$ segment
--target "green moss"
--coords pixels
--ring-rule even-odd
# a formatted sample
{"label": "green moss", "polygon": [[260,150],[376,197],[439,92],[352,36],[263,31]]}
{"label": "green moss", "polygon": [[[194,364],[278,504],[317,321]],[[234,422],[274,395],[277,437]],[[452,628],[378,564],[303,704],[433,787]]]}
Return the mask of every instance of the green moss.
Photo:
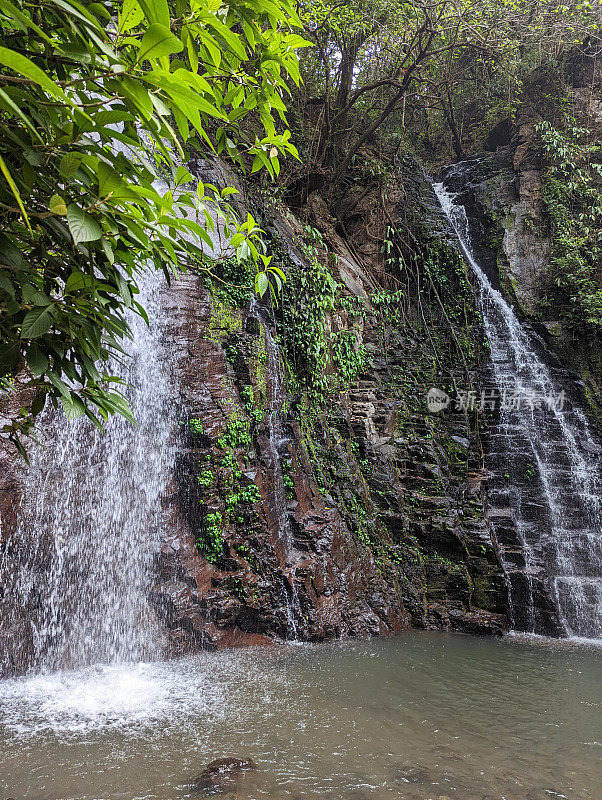
{"label": "green moss", "polygon": [[290,459],[284,459],[282,466],[282,471],[283,481],[287,496],[290,498],[294,497],[294,483],[292,475],[292,463]]}
{"label": "green moss", "polygon": [[213,296],[223,304],[231,308],[241,308],[246,305],[253,295],[253,286],[256,269],[251,261],[240,261],[235,257],[216,263],[212,268],[215,278],[205,277],[205,284]]}
{"label": "green moss", "polygon": [[247,561],[247,562],[255,572],[258,572],[260,568],[260,563],[258,558],[253,552],[248,544],[244,543],[243,544],[239,544],[234,547],[235,552]]}
{"label": "green moss", "polygon": [[309,404],[322,404],[329,390],[329,369],[331,362],[327,324],[328,314],[334,310],[338,287],[328,266],[328,252],[320,233],[307,225],[304,237],[297,241],[306,258],[306,262],[301,269],[291,261],[288,265],[288,279],[284,290],[281,311],[280,329],[288,366],[287,378],[293,391],[299,391],[305,395]]}
{"label": "green moss", "polygon": [[366,317],[366,302],[363,297],[352,295],[342,295],[338,302],[338,306],[341,310],[346,312],[351,317],[365,319]]}
{"label": "green moss", "polygon": [[197,418],[193,418],[188,421],[188,427],[191,433],[195,435],[204,435],[204,428],[201,420]]}
{"label": "green moss", "polygon": [[202,471],[200,475],[197,476],[197,480],[198,484],[204,487],[208,487],[213,485],[215,480],[213,473],[210,469],[207,469]]}
{"label": "green moss", "polygon": [[205,333],[205,338],[214,341],[218,341],[231,335],[241,330],[242,326],[242,318],[239,310],[229,305],[213,294],[211,297],[211,313],[210,320]]}
{"label": "green moss", "polygon": [[256,503],[261,500],[261,495],[258,487],[254,484],[249,485],[244,487],[240,487],[226,496],[225,502],[227,510],[231,510],[240,505]]}
{"label": "green moss", "polygon": [[367,356],[365,346],[361,344],[357,332],[346,330],[333,335],[331,339],[332,356],[332,360],[342,387],[348,387],[364,369]]}
{"label": "green moss", "polygon": [[240,417],[238,412],[233,412],[229,417],[228,422],[225,429],[216,441],[217,447],[222,450],[229,448],[242,448],[249,449],[252,445],[252,441],[250,433],[250,426],[248,420]]}
{"label": "green moss", "polygon": [[552,246],[548,276],[550,280],[549,292],[560,302],[560,311],[567,326],[574,331],[602,333],[602,292],[598,279],[599,264],[602,257],[602,198],[599,187],[602,170],[599,163],[602,152],[602,142],[594,139],[591,131],[577,125],[576,120],[566,117],[559,129],[545,121],[536,126],[541,138],[541,152],[549,167],[544,174],[542,196],[550,229]]}

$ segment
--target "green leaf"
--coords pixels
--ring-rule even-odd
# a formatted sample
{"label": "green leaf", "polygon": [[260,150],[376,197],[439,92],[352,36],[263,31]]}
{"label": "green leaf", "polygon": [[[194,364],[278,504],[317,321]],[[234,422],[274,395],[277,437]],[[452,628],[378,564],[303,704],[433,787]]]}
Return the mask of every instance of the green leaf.
{"label": "green leaf", "polygon": [[102,231],[95,219],[73,203],[67,207],[67,218],[69,229],[73,238],[74,244],[98,240],[102,235]]}
{"label": "green leaf", "polygon": [[33,30],[46,41],[50,43],[51,41],[50,37],[28,16],[18,8],[9,0],[0,0],[0,7],[7,17],[12,17],[16,19],[25,27],[27,27]]}
{"label": "green leaf", "polygon": [[27,264],[19,250],[10,239],[0,232],[0,263],[18,271],[23,271],[27,269]]}
{"label": "green leaf", "polygon": [[286,282],[286,276],[284,272],[278,267],[274,265],[270,265],[269,271],[273,272],[280,277],[280,279],[284,282]]}
{"label": "green leaf", "polygon": [[46,397],[47,396],[45,391],[40,391],[34,398],[31,405],[31,412],[33,416],[36,416],[43,411],[45,405]]}
{"label": "green leaf", "polygon": [[25,114],[23,109],[19,108],[8,94],[4,90],[0,89],[0,103],[6,108],[16,114],[24,123],[30,131],[40,142],[43,141],[37,130],[36,130],[28,116]]}
{"label": "green leaf", "polygon": [[83,156],[79,153],[72,151],[62,156],[59,166],[59,171],[65,178],[69,179],[75,176],[82,162]]}
{"label": "green leaf", "polygon": [[2,157],[0,155],[0,170],[4,176],[15,199],[26,224],[30,231],[32,230],[29,220],[18,189],[10,172]]}
{"label": "green leaf", "polygon": [[255,278],[255,291],[259,296],[263,297],[269,286],[269,280],[265,272],[258,272]]}
{"label": "green leaf", "polygon": [[166,26],[155,23],[148,28],[142,39],[139,50],[137,61],[141,62],[146,59],[154,59],[180,52],[183,50],[183,44]]}
{"label": "green leaf", "polygon": [[[30,408],[36,393],[57,403],[62,395],[67,414],[85,413],[98,424],[112,413],[131,414],[122,396],[109,392],[115,380],[104,375],[110,353],[127,351],[129,308],[146,320],[135,282],[139,268],[148,260],[166,272],[183,270],[192,258],[203,258],[213,247],[208,230],[215,227],[209,199],[221,192],[208,186],[206,198],[187,168],[180,142],[186,140],[202,159],[220,147],[242,166],[242,153],[269,155],[272,146],[282,155],[294,152],[278,119],[286,126],[284,97],[298,72],[288,33],[298,27],[290,0],[195,0],[124,0],[107,4],[100,0],[51,0],[37,5],[20,0],[0,0],[2,31],[0,38],[0,114],[4,117],[0,190],[5,206],[3,231],[0,235],[0,355],[9,373],[28,365],[33,390],[25,402]],[[259,261],[261,231],[247,223],[235,253]],[[216,217],[223,221],[225,238],[238,229],[227,203],[216,203]],[[259,262],[264,273],[257,278],[257,289],[266,293],[278,284],[276,275]],[[161,174],[175,178],[171,192],[153,184]],[[25,235],[26,213],[31,216],[32,237]],[[243,121],[253,114],[251,128]],[[220,128],[210,118],[223,120]]]}
{"label": "green leaf", "polygon": [[0,63],[22,76],[39,85],[50,94],[55,97],[69,103],[68,99],[65,95],[61,87],[49,78],[44,71],[37,66],[28,58],[8,48],[0,46]]}
{"label": "green leaf", "polygon": [[105,197],[110,194],[114,198],[138,200],[138,196],[130,190],[126,183],[118,172],[103,161],[98,163],[99,197]]}
{"label": "green leaf", "polygon": [[109,242],[103,236],[100,241],[103,250],[108,261],[111,265],[114,263],[115,259],[114,253],[112,248]]}
{"label": "green leaf", "polygon": [[207,24],[215,30],[225,41],[234,54],[243,61],[246,59],[247,55],[244,47],[239,36],[233,32],[230,28],[225,25],[215,16],[212,16],[207,18]]}
{"label": "green leaf", "polygon": [[151,116],[153,112],[153,103],[148,91],[138,81],[127,75],[123,77],[121,84],[121,89],[132,102],[137,109],[142,112],[144,119],[148,120]]}
{"label": "green leaf", "polygon": [[21,344],[18,342],[14,342],[7,344],[3,343],[0,349],[0,376],[4,376],[11,372],[18,362],[21,351]]}
{"label": "green leaf", "polygon": [[10,296],[10,297],[14,297],[15,292],[14,287],[7,275],[0,273],[0,289]]}
{"label": "green leaf", "polygon": [[25,283],[22,288],[22,292],[23,302],[29,305],[44,306],[48,305],[52,302],[50,298],[30,283]]}
{"label": "green leaf", "polygon": [[55,303],[42,307],[37,307],[31,310],[26,314],[21,327],[21,339],[33,339],[43,335],[49,331],[52,325],[55,308]]}
{"label": "green leaf", "polygon": [[118,21],[118,29],[120,33],[126,32],[137,26],[144,18],[144,13],[137,0],[124,0],[123,6],[119,14]]}
{"label": "green leaf", "polygon": [[48,368],[48,359],[41,349],[36,344],[29,346],[26,357],[27,364],[30,370],[35,377],[41,376]]}
{"label": "green leaf", "polygon": [[49,204],[49,210],[58,215],[67,215],[67,207],[65,201],[60,195],[56,194],[51,197]]}
{"label": "green leaf", "polygon": [[72,272],[67,281],[65,287],[65,295],[75,291],[91,288],[95,283],[95,279],[91,276],[85,273],[79,272]]}
{"label": "green leaf", "polygon": [[157,23],[169,28],[170,20],[170,15],[167,0],[139,0],[141,6],[149,23]]}
{"label": "green leaf", "polygon": [[59,376],[52,371],[47,374],[47,377],[50,382],[59,392],[61,396],[69,398],[70,396],[70,391],[63,381],[61,380]]}
{"label": "green leaf", "polygon": [[109,21],[111,20],[111,14],[101,3],[97,2],[92,2],[88,7],[88,11],[93,12],[96,16]]}
{"label": "green leaf", "polygon": [[70,391],[69,395],[62,394],[60,400],[66,415],[69,420],[76,419],[85,413],[86,409],[85,405],[76,394]]}
{"label": "green leaf", "polygon": [[184,165],[178,165],[176,172],[176,181],[175,179],[176,187],[193,181],[194,179],[188,170]]}

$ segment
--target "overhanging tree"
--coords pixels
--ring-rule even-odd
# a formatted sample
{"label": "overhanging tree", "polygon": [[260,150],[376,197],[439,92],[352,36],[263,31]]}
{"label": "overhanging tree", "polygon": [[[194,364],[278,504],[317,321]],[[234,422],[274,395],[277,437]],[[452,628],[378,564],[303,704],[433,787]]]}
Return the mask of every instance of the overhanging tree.
{"label": "overhanging tree", "polygon": [[[71,417],[86,414],[99,428],[112,412],[130,415],[117,379],[105,373],[108,359],[127,350],[127,313],[146,314],[137,301],[137,276],[149,265],[168,274],[204,262],[215,254],[208,231],[218,215],[240,257],[252,257],[257,263],[256,289],[266,291],[270,277],[269,259],[262,251],[254,219],[234,223],[225,192],[194,182],[185,166],[188,155],[222,153],[255,171],[263,168],[277,176],[281,155],[296,154],[286,123],[284,98],[289,82],[299,83],[296,49],[304,44],[293,4],[286,0],[125,0],[92,3],[85,0],[0,0],[0,386],[7,392],[15,375],[25,376],[29,400],[2,430],[22,450],[20,435],[29,433],[48,396]],[[167,192],[157,180],[166,179],[171,187]]]}

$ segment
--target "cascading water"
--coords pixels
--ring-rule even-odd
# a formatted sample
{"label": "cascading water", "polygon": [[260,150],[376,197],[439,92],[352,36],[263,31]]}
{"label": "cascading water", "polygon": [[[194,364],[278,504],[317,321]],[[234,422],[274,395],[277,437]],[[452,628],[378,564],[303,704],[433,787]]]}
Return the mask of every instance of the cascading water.
{"label": "cascading water", "polygon": [[[490,345],[492,374],[500,398],[514,398],[501,403],[499,425],[494,438],[498,441],[495,468],[511,480],[510,485],[497,490],[506,507],[497,516],[494,508],[491,519],[508,580],[513,628],[535,633],[547,633],[555,628],[550,616],[557,616],[556,632],[573,637],[602,639],[602,490],[600,478],[599,445],[582,409],[574,402],[566,405],[562,385],[540,356],[540,347],[535,336],[527,333],[502,295],[492,284],[474,256],[465,209],[446,190],[443,184],[435,184],[435,192],[458,237],[461,246],[476,278],[486,334]],[[516,463],[523,467],[523,475],[517,475]]]}
{"label": "cascading water", "polygon": [[11,672],[15,657],[26,668],[49,671],[95,664],[147,660],[157,655],[157,633],[147,599],[153,578],[153,561],[160,542],[161,498],[173,466],[175,415],[167,358],[162,347],[161,277],[150,270],[141,275],[139,300],[148,312],[150,327],[134,313],[130,321],[133,337],[128,347],[132,356],[110,367],[131,387],[126,390],[137,426],[118,416],[109,420],[103,436],[86,417],[68,423],[60,412],[45,411],[43,425],[48,447],[32,447],[32,464],[26,474],[19,528],[9,538],[0,567],[0,584],[6,587],[4,603],[9,605],[0,614],[6,628],[0,640],[5,640],[4,671]]}
{"label": "cascading water", "polygon": [[[280,453],[280,449],[287,440],[283,430],[282,413],[284,398],[277,347],[272,333],[268,325],[262,322],[266,341],[266,370],[269,377],[267,388],[267,404],[269,437],[268,448],[270,462],[269,467],[272,479],[274,511],[277,519],[279,540],[284,552],[289,577],[288,588],[283,583],[282,592],[283,601],[287,614],[287,638],[294,641],[298,638],[296,616],[299,612],[299,603],[295,583],[295,557],[292,534],[287,511],[287,499]],[[250,314],[256,310],[256,299],[251,300]]]}

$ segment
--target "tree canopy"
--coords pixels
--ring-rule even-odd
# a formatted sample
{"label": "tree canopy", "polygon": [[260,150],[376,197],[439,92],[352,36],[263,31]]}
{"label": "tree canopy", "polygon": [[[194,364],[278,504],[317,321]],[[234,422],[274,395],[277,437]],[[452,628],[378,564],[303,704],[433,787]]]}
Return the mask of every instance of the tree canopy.
{"label": "tree canopy", "polygon": [[[301,3],[301,13],[307,36],[317,47],[302,54],[303,87],[299,95],[305,121],[303,154],[309,171],[323,168],[341,178],[360,149],[386,128],[389,141],[425,139],[441,128],[451,137],[456,156],[463,156],[464,123],[491,122],[503,104],[507,114],[520,97],[522,76],[540,64],[559,57],[568,47],[581,46],[600,29],[600,3],[580,2],[563,3],[558,0],[448,0],[323,0]],[[320,111],[307,114],[307,104]]]}
{"label": "tree canopy", "polygon": [[[428,160],[429,148],[461,157],[477,138],[474,131],[487,130],[519,104],[525,76],[571,49],[586,49],[600,31],[600,3],[575,0],[375,0],[215,0],[0,0],[0,390],[9,392],[16,375],[29,390],[24,406],[2,429],[20,447],[19,436],[28,433],[48,397],[71,417],[85,414],[100,427],[111,413],[129,414],[117,377],[107,374],[109,357],[127,353],[128,313],[146,314],[138,301],[138,275],[146,268],[162,269],[167,276],[189,268],[208,270],[217,256],[211,233],[217,222],[238,257],[256,263],[255,289],[262,294],[285,277],[271,262],[255,219],[237,220],[227,197],[234,191],[196,182],[187,167],[189,157],[223,156],[250,174],[260,172],[306,193],[320,185],[334,199],[359,153],[374,145],[388,157],[405,144]],[[281,175],[281,158],[292,156],[286,175]],[[286,109],[294,113],[294,126],[289,129]]]}

